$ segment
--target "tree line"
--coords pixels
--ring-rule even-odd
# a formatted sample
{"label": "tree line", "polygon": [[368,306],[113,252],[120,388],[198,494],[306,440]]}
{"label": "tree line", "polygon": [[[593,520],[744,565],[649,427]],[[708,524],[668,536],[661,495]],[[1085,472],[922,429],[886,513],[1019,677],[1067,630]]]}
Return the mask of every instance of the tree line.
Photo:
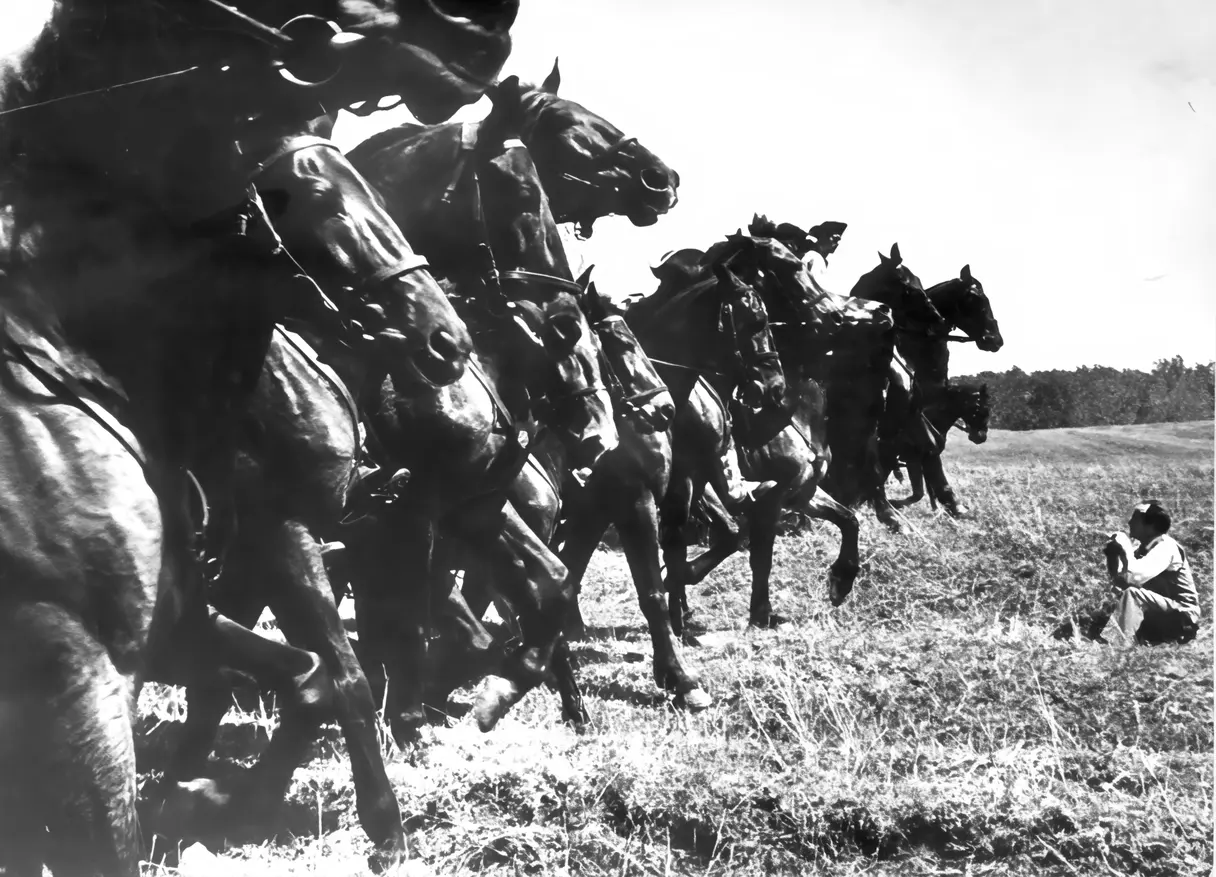
{"label": "tree line", "polygon": [[961,383],[987,382],[992,407],[990,425],[994,429],[1016,430],[1171,422],[1212,419],[1216,399],[1214,388],[1214,363],[1187,365],[1181,356],[1158,361],[1150,372],[1101,366],[1081,367],[1071,371],[1057,370],[1026,372],[1016,366],[1005,372],[984,372],[951,380]]}

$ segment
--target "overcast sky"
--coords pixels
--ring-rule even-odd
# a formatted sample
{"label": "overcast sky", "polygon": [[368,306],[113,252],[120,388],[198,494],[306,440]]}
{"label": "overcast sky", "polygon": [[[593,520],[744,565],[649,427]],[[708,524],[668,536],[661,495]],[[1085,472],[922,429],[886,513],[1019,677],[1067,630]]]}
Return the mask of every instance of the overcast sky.
{"label": "overcast sky", "polygon": [[[725,3],[708,0],[522,0],[508,72],[538,82],[560,55],[563,94],[585,104],[652,148],[681,174],[680,205],[651,228],[637,229],[621,218],[604,221],[573,256],[596,264],[599,288],[617,297],[654,288],[648,264],[668,249],[705,246],[747,223],[754,211],[806,226],[831,218],[850,224],[827,275],[832,287],[844,292],[895,243],[926,286],[955,275],[965,262],[985,285],[1007,342],[1000,354],[984,354],[965,344],[953,347],[954,373],[1019,366],[1027,370],[1095,364],[1143,368],[1174,353],[1194,362],[1216,359],[1216,3],[1211,0],[832,0],[759,0]],[[341,121],[335,137],[344,148],[407,116],[399,112]],[[4,0],[5,42],[16,41],[22,18],[37,22],[47,3]],[[468,118],[485,113],[485,102],[462,112]]]}
{"label": "overcast sky", "polygon": [[[805,226],[833,218],[850,224],[827,275],[833,288],[845,291],[895,243],[926,286],[955,275],[966,262],[985,285],[1007,342],[1001,353],[985,354],[966,344],[952,348],[952,372],[1093,365],[1146,368],[1156,359],[1181,353],[1188,361],[1216,359],[1216,3],[1209,0],[1028,0],[1012,3],[972,0],[767,0],[727,3],[700,0],[523,0],[508,72],[538,82],[561,56],[562,91],[642,140],[681,173],[680,205],[650,229],[636,229],[623,219],[601,221],[580,255],[597,265],[598,286],[619,296],[654,287],[647,264],[670,248],[707,245],[748,222],[754,210]],[[373,117],[338,129],[345,146],[392,121]]]}

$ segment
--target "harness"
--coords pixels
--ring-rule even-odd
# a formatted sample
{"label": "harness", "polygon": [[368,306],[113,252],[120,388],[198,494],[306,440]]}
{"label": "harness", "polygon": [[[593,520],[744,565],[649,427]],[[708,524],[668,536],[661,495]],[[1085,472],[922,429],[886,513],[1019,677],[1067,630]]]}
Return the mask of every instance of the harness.
{"label": "harness", "polygon": [[[569,293],[581,299],[585,289],[574,280],[546,273],[520,269],[500,270],[492,247],[481,194],[480,177],[475,159],[478,151],[481,122],[464,122],[461,127],[461,137],[457,162],[453,174],[440,199],[442,204],[451,207],[456,189],[465,177],[465,171],[469,168],[474,217],[480,239],[477,244],[479,266],[478,279],[488,295],[491,312],[501,316],[520,308],[519,303],[505,295],[504,286],[515,285],[528,289],[543,288]],[[608,387],[597,383],[581,389],[570,391],[555,399],[548,395],[534,401],[534,407],[545,401],[550,403],[574,400],[601,393],[608,393]],[[502,141],[503,150],[526,147],[522,140],[512,138]]]}
{"label": "harness", "polygon": [[[622,416],[629,418],[640,418],[643,404],[670,389],[660,380],[653,388],[629,394],[607,355],[600,344],[600,357],[603,371],[607,378],[609,394],[615,411],[619,407],[624,409]],[[628,326],[621,315],[610,315],[593,324],[593,329],[600,334],[615,334],[618,326]]]}
{"label": "harness", "polygon": [[[349,348],[361,343],[371,343],[375,338],[367,332],[379,327],[368,326],[347,316],[298,262],[286,247],[279,241],[280,252],[294,269],[293,279],[308,286],[318,299],[326,318],[339,326],[341,339]],[[254,185],[268,170],[279,162],[301,151],[312,148],[329,149],[342,155],[341,151],[331,140],[311,134],[300,134],[283,138],[278,148],[256,164],[249,178]],[[414,271],[430,269],[429,261],[420,254],[412,253],[398,261],[379,268],[346,290],[361,299],[373,288]],[[382,322],[383,316],[373,304],[362,309],[369,321]],[[419,373],[416,377],[426,379]]]}

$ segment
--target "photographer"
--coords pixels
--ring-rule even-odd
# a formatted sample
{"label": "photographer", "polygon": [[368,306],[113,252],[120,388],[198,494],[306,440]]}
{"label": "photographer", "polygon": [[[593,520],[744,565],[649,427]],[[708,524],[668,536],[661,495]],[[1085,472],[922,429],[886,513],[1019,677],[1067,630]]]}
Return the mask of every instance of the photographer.
{"label": "photographer", "polygon": [[1105,549],[1107,567],[1116,601],[1112,613],[1115,628],[1125,644],[1149,644],[1190,641],[1197,629],[1200,609],[1194,578],[1184,548],[1168,533],[1171,523],[1170,516],[1157,500],[1149,500],[1136,506],[1129,521],[1129,536],[1122,533],[1113,534]]}

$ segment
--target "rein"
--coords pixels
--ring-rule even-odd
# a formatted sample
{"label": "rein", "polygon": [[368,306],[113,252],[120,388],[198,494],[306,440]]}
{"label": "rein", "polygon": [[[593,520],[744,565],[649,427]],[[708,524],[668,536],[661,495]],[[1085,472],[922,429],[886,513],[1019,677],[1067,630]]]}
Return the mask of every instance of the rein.
{"label": "rein", "polygon": [[[504,284],[517,284],[526,288],[545,287],[581,296],[585,289],[572,279],[546,273],[520,269],[500,271],[492,248],[481,193],[480,180],[476,161],[470,162],[470,157],[475,156],[478,147],[481,122],[464,122],[461,128],[460,154],[453,177],[441,196],[441,203],[450,207],[456,190],[464,176],[466,167],[471,166],[472,195],[475,219],[481,240],[476,246],[482,262],[479,279],[492,300],[491,309],[498,308],[500,313],[509,309],[514,303],[505,296],[503,289]],[[567,392],[555,397],[549,393],[532,401],[533,412],[547,403],[562,402],[584,398],[601,393],[609,394],[608,387],[602,384],[592,384],[585,388]],[[503,151],[514,148],[527,148],[517,137],[503,140]]]}
{"label": "rein", "polygon": [[[631,395],[627,394],[624,385],[604,350],[601,341],[600,350],[603,369],[609,380],[609,395],[615,409],[618,403],[627,408],[629,413],[640,417],[642,405],[669,389],[660,379],[657,386]],[[608,327],[617,322],[625,323],[621,315],[610,315],[592,325],[596,333],[609,331]]]}

